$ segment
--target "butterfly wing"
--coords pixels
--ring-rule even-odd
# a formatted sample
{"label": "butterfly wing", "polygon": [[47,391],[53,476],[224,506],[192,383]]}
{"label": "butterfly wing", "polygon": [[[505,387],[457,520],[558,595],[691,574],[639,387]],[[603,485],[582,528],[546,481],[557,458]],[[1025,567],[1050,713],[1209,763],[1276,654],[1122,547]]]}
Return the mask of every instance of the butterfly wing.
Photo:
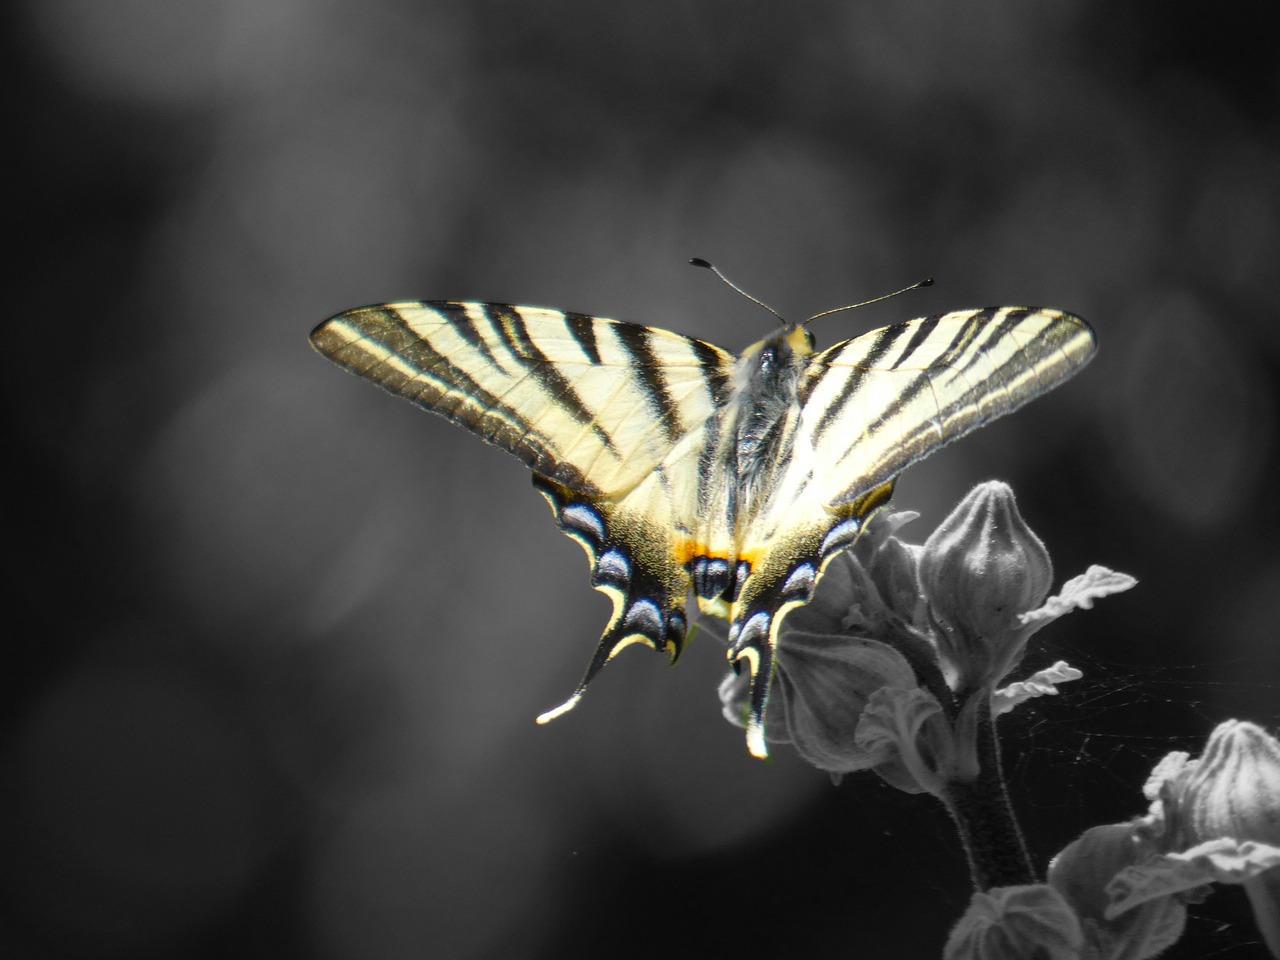
{"label": "butterfly wing", "polygon": [[471,302],[402,302],[355,309],[329,319],[311,334],[314,347],[343,368],[462,426],[521,460],[534,471],[534,485],[550,503],[560,529],[585,548],[592,566],[592,584],[613,600],[614,612],[582,681],[568,702],[538,719],[544,722],[572,707],[596,672],[623,647],[638,642],[679,656],[686,630],[684,607],[689,584],[684,545],[697,529],[704,502],[697,494],[707,431],[724,404],[734,357],[709,344],[657,329],[555,310]]}
{"label": "butterfly wing", "polygon": [[1052,309],[1002,307],[948,313],[889,326],[830,348],[813,356],[798,386],[798,404],[785,425],[790,454],[769,480],[769,495],[748,522],[742,549],[756,558],[732,612],[730,657],[746,659],[754,677],[747,740],[752,753],[764,756],[763,722],[779,628],[787,610],[809,601],[826,562],[855,541],[870,515],[887,500],[896,474],[949,442],[1025,404],[1075,374],[1097,350],[1093,332],[1082,318]]}
{"label": "butterfly wing", "polygon": [[534,471],[582,494],[619,498],[646,478],[677,445],[716,411],[730,355],[707,343],[649,327],[549,309],[469,302],[402,302],[359,308],[335,316],[317,327],[310,339],[317,350],[347,370],[456,423],[518,458]]}
{"label": "butterfly wing", "polygon": [[[853,500],[948,443],[1021,406],[1063,382],[1091,359],[1097,348],[1093,331],[1083,319],[1056,309],[1001,307],[948,313],[893,325],[833,347],[814,356],[799,389],[804,411],[796,442],[816,452],[814,497],[834,507]],[[790,482],[804,483],[798,474]]]}

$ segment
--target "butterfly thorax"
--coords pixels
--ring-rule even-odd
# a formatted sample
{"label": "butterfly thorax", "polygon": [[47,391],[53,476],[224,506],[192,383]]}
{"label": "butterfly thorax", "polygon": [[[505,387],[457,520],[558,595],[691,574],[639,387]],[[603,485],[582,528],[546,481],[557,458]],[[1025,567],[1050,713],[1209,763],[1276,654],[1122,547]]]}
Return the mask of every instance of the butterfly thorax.
{"label": "butterfly thorax", "polygon": [[801,406],[797,386],[814,350],[813,336],[805,327],[791,326],[776,335],[752,345],[740,357],[734,373],[734,394],[728,409],[735,416],[737,513],[750,515],[752,502],[770,478],[789,461],[794,437],[793,427]]}

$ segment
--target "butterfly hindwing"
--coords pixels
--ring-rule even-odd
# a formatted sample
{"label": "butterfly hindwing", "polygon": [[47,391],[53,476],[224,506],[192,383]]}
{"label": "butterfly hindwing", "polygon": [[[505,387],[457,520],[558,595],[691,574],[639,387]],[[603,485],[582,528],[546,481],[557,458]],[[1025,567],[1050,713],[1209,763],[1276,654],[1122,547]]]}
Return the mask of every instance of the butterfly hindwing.
{"label": "butterfly hindwing", "polygon": [[784,538],[766,544],[753,552],[756,561],[733,607],[728,637],[730,642],[729,657],[734,666],[745,660],[751,676],[749,710],[746,719],[748,749],[759,758],[768,755],[764,735],[764,716],[772,684],[779,636],[789,610],[809,603],[828,563],[842,551],[854,545],[869,521],[891,498],[893,487],[892,479],[857,500],[841,506],[832,514],[806,524],[798,521]]}
{"label": "butterfly hindwing", "polygon": [[685,610],[690,577],[680,560],[675,525],[662,516],[662,504],[646,503],[647,509],[637,509],[629,501],[647,496],[642,488],[620,501],[582,495],[559,483],[535,473],[534,486],[546,498],[562,531],[584,547],[592,567],[592,585],[610,597],[614,610],[581,681],[567,702],[537,718],[543,723],[574,707],[597,672],[622,649],[636,642],[659,651],[668,651],[674,663],[682,651],[688,627]]}

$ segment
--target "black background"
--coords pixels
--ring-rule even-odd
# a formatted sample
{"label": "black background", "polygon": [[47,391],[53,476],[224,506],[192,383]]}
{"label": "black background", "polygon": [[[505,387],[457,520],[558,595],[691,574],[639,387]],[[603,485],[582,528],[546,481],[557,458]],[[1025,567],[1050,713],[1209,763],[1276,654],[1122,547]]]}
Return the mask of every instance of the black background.
{"label": "black background", "polygon": [[[1275,429],[1280,59],[1263,4],[968,3],[412,3],[402,0],[267,3],[32,0],[7,7],[3,62],[10,278],[5,316],[8,587],[0,763],[0,951],[7,957],[551,958],[590,957],[933,957],[967,899],[964,867],[940,810],[857,776],[837,788],[783,749],[769,764],[751,760],[713,695],[724,661],[713,643],[693,645],[677,671],[637,652],[612,663],[578,710],[544,729],[531,720],[571,690],[607,616],[577,547],[559,535],[521,467],[473,438],[339,373],[305,344],[314,323],[352,305],[401,298],[476,298],[554,306],[668,327],[737,349],[769,332],[774,320],[684,261],[705,256],[787,316],[799,317],[935,276],[935,287],[816,324],[822,344],[909,316],[986,304],[1051,304],[1086,315],[1100,333],[1100,357],[1073,383],[912,470],[898,488],[922,538],[974,481],[1005,478],[1054,557],[1058,583],[1096,561],[1138,576],[1139,587],[1042,631],[1026,666],[1067,658],[1087,676],[1004,722],[1010,777],[1039,864],[1086,827],[1143,813],[1142,779],[1168,749],[1191,749],[1228,716],[1276,725],[1280,681]],[[1258,956],[1237,888],[1193,908],[1189,938],[1168,957]]]}

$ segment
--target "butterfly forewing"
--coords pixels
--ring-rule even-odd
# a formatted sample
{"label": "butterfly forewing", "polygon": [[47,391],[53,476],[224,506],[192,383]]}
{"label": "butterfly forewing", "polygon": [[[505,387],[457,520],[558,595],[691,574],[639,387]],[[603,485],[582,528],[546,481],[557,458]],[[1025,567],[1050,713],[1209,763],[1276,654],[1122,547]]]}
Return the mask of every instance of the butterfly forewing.
{"label": "butterfly forewing", "polygon": [[798,390],[802,408],[797,447],[811,454],[811,463],[788,471],[779,483],[774,513],[766,519],[766,529],[785,522],[786,503],[810,497],[830,506],[856,499],[947,443],[1039,396],[1078,370],[1096,349],[1092,331],[1079,317],[1056,310],[1006,307],[948,313],[887,327],[827,349],[812,357]]}
{"label": "butterfly forewing", "polygon": [[583,492],[618,495],[638,484],[668,456],[673,448],[719,409],[732,356],[707,343],[638,325],[537,308],[480,303],[403,302],[356,309],[327,320],[311,334],[315,348],[345,368],[459,424],[517,457],[533,470]]}

